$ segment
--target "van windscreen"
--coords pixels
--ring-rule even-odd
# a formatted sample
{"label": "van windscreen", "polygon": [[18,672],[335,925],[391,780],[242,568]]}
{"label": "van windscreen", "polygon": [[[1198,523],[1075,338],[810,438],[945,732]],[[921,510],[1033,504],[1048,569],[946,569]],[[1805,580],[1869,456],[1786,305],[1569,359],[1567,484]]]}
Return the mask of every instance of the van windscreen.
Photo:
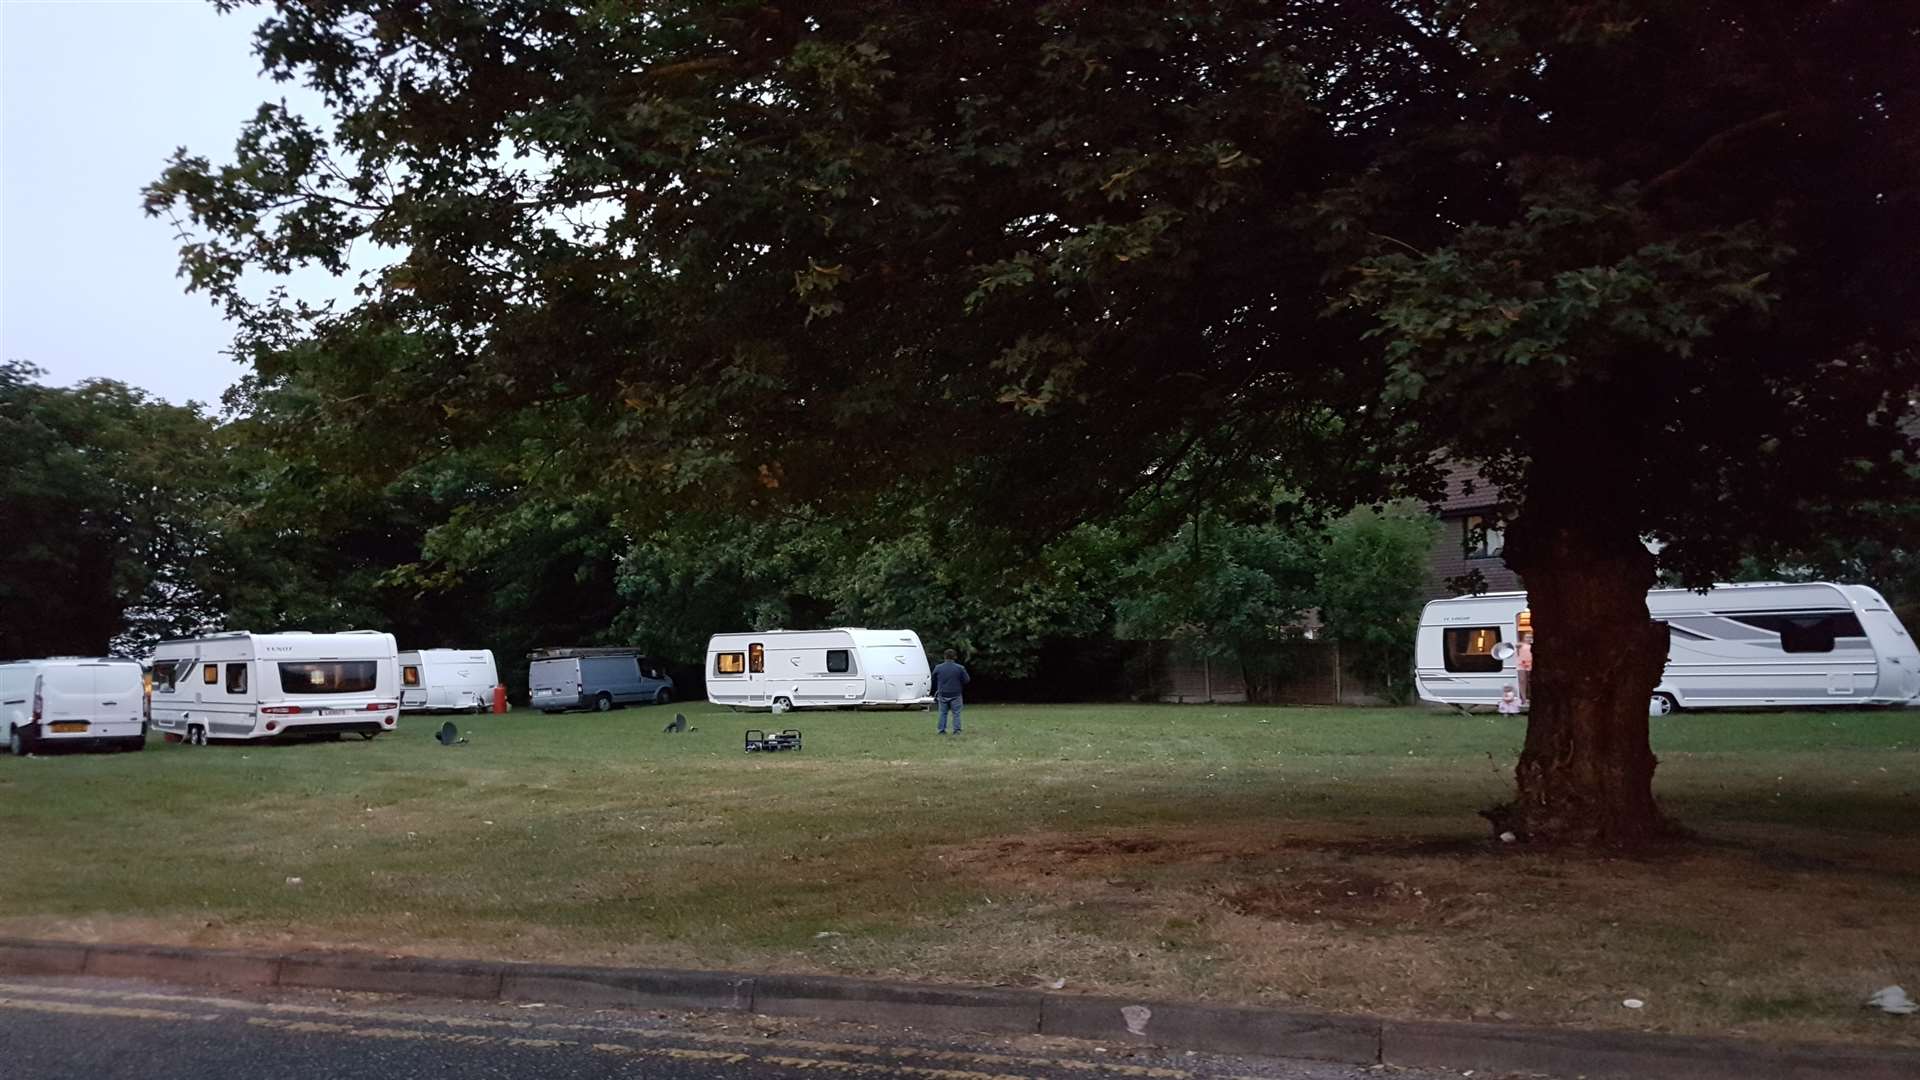
{"label": "van windscreen", "polygon": [[278,665],[282,690],[289,694],[369,693],[375,689],[377,682],[377,660],[356,661],[283,662]]}

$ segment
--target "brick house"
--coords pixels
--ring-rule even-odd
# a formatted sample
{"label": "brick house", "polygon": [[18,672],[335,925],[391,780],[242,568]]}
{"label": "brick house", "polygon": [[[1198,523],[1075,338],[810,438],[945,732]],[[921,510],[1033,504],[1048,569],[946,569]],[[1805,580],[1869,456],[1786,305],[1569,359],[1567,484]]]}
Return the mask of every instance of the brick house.
{"label": "brick house", "polygon": [[1425,599],[1436,599],[1460,594],[1448,584],[1448,579],[1462,576],[1476,569],[1485,577],[1487,591],[1517,591],[1523,587],[1517,574],[1501,559],[1502,539],[1497,525],[1501,504],[1497,489],[1481,478],[1472,466],[1449,465],[1446,472],[1445,491],[1438,510],[1442,528],[1429,557],[1429,574]]}

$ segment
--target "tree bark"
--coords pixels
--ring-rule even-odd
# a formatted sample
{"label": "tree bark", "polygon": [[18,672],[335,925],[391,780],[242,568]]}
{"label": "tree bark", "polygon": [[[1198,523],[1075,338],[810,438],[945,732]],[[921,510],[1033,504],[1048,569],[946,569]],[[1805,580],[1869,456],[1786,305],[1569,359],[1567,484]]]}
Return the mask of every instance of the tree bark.
{"label": "tree bark", "polygon": [[1535,642],[1531,705],[1525,744],[1516,769],[1516,800],[1485,812],[1497,829],[1530,843],[1636,848],[1676,834],[1656,804],[1651,783],[1657,763],[1649,742],[1649,702],[1667,661],[1667,629],[1650,618],[1645,595],[1655,582],[1655,560],[1635,531],[1629,498],[1584,462],[1557,469],[1551,461],[1536,461],[1525,505],[1507,533],[1506,560],[1525,582]]}

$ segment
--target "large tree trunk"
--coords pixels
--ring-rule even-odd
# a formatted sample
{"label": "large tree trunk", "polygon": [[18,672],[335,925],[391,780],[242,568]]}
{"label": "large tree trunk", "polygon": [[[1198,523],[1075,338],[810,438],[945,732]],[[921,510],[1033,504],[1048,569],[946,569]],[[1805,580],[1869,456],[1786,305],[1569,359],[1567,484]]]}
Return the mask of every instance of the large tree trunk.
{"label": "large tree trunk", "polygon": [[1669,836],[1674,831],[1657,807],[1651,786],[1656,763],[1649,741],[1649,702],[1668,655],[1666,627],[1651,620],[1644,596],[1655,580],[1655,561],[1634,530],[1626,496],[1584,462],[1556,470],[1551,462],[1536,461],[1525,506],[1507,534],[1506,561],[1525,581],[1535,640],[1530,712],[1525,745],[1516,770],[1516,801],[1487,813],[1497,826],[1528,842],[1635,847]]}

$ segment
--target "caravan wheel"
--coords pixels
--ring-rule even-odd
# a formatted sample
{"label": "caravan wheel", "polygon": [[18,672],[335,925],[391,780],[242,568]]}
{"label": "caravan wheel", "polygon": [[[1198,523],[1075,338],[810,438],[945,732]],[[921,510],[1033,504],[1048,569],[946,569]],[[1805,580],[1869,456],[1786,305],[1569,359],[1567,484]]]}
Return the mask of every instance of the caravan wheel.
{"label": "caravan wheel", "polygon": [[195,746],[204,746],[208,744],[207,732],[205,726],[197,725],[189,725],[187,735],[187,744]]}
{"label": "caravan wheel", "polygon": [[770,710],[774,715],[783,714],[789,711],[792,707],[791,701],[785,697],[775,697],[771,703]]}
{"label": "caravan wheel", "polygon": [[1680,710],[1675,698],[1670,694],[1663,692],[1655,692],[1650,699],[1649,716],[1663,716],[1672,714]]}

